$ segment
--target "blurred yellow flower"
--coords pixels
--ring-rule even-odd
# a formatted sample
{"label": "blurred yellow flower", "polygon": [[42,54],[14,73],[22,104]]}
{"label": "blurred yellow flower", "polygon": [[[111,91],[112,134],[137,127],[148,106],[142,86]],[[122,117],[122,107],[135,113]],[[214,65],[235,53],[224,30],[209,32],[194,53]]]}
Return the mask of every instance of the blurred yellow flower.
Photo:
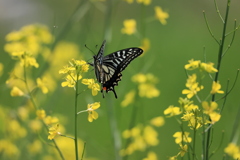
{"label": "blurred yellow flower", "polygon": [[161,7],[157,6],[155,6],[154,10],[155,8],[155,15],[158,20],[164,25],[168,24],[167,23],[166,19],[169,18],[169,14],[168,13],[163,11]]}
{"label": "blurred yellow flower", "polygon": [[235,159],[240,159],[240,147],[233,143],[229,143],[228,145],[224,150],[224,152],[228,154],[230,156]]}
{"label": "blurred yellow flower", "polygon": [[36,68],[40,67],[39,66],[39,65],[34,57],[30,56],[26,54],[24,54],[20,59],[20,65],[23,66],[27,67],[34,66]]}
{"label": "blurred yellow flower", "polygon": [[164,111],[164,115],[170,114],[169,115],[168,117],[170,117],[178,115],[182,113],[179,107],[176,107],[172,105],[171,105],[166,109]]}
{"label": "blurred yellow flower", "polygon": [[99,84],[94,82],[94,79],[83,79],[82,82],[84,85],[88,85],[88,88],[91,89],[92,89],[92,95],[95,96],[97,95],[100,90],[100,88]]}
{"label": "blurred yellow flower", "polygon": [[140,84],[138,88],[139,90],[139,95],[140,97],[144,97],[151,98],[158,97],[160,93],[158,89],[156,89],[156,87],[154,85],[150,84]]}
{"label": "blurred yellow flower", "polygon": [[88,110],[87,108],[88,112],[88,121],[91,122],[94,120],[96,120],[98,118],[98,114],[95,110],[99,108],[100,106],[100,102],[94,102],[96,103],[88,104]]}
{"label": "blurred yellow flower", "polygon": [[45,124],[50,125],[56,123],[60,122],[58,121],[60,120],[56,117],[48,116],[44,118],[44,120]]}
{"label": "blurred yellow flower", "polygon": [[158,160],[157,155],[155,152],[150,151],[150,153],[149,151],[147,157],[142,160]]}
{"label": "blurred yellow flower", "polygon": [[141,73],[137,74],[133,76],[132,77],[132,81],[138,83],[145,83],[147,80],[147,76]]}
{"label": "blurred yellow flower", "polygon": [[125,107],[134,102],[135,97],[136,93],[135,90],[131,90],[130,92],[126,94],[124,100],[121,102],[121,106],[124,107]]}
{"label": "blurred yellow flower", "polygon": [[37,78],[37,86],[41,89],[44,94],[48,93],[48,88],[46,86],[46,82],[45,84],[46,81],[44,77],[43,81],[41,78]]}
{"label": "blurred yellow flower", "polygon": [[159,116],[157,117],[156,117],[150,120],[150,124],[152,124],[154,126],[158,127],[163,126],[165,122],[164,117],[160,116]]}
{"label": "blurred yellow flower", "polygon": [[19,107],[17,111],[17,113],[20,119],[23,120],[23,121],[28,119],[29,115],[29,110],[25,107]]}
{"label": "blurred yellow flower", "polygon": [[142,38],[141,45],[139,48],[143,49],[145,54],[150,48],[150,40],[148,38],[144,38],[143,40]]}
{"label": "blurred yellow flower", "polygon": [[151,4],[151,0],[136,0],[138,4],[139,3],[143,3],[145,5],[150,5]]}
{"label": "blurred yellow flower", "polygon": [[209,93],[213,94],[217,93],[222,94],[225,92],[219,89],[221,89],[221,85],[218,80],[218,82],[213,81],[212,88],[211,92]]}
{"label": "blurred yellow flower", "polygon": [[158,134],[156,130],[154,130],[154,128],[150,126],[146,126],[143,131],[143,135],[144,139],[148,145],[153,146],[154,146],[158,145],[159,141],[158,138]]}
{"label": "blurred yellow flower", "polygon": [[0,64],[0,77],[1,77],[3,73],[4,66],[1,62]]}
{"label": "blurred yellow flower", "polygon": [[37,118],[41,120],[43,120],[46,116],[45,110],[41,109],[40,109],[36,111]]}
{"label": "blurred yellow flower", "polygon": [[182,157],[187,153],[188,147],[185,143],[184,147],[182,144],[178,144],[180,145],[180,152],[177,154],[180,155]]}
{"label": "blurred yellow flower", "polygon": [[10,120],[7,122],[7,132],[10,134],[8,135],[15,139],[20,138],[22,138],[26,136],[27,134],[27,132],[25,128],[21,126],[21,125],[17,120],[14,119]]}
{"label": "blurred yellow flower", "polygon": [[136,31],[136,21],[133,19],[126,19],[128,20],[124,20],[123,24],[124,26],[125,27],[121,29],[121,31],[123,34],[127,34],[130,35],[135,33]]}
{"label": "blurred yellow flower", "polygon": [[41,130],[42,129],[42,125],[43,125],[41,121],[36,119],[35,120],[31,120],[29,123],[29,127],[33,132],[37,132]]}
{"label": "blurred yellow flower", "polygon": [[183,141],[187,143],[190,143],[192,140],[192,138],[188,137],[190,133],[188,132],[176,132],[173,136],[175,139],[176,137],[175,142],[177,144],[179,144],[183,142]]}
{"label": "blurred yellow flower", "polygon": [[10,94],[12,96],[23,96],[24,94],[25,93],[18,88],[19,87],[14,86],[11,91]]}
{"label": "blurred yellow flower", "polygon": [[69,66],[67,65],[62,67],[64,68],[59,70],[59,74],[65,74],[69,72],[71,72],[75,70],[75,67],[73,66]]}
{"label": "blurred yellow flower", "polygon": [[32,143],[27,145],[28,151],[29,153],[34,154],[40,153],[42,150],[42,142],[39,140],[34,140]]}
{"label": "blurred yellow flower", "polygon": [[0,152],[2,157],[7,157],[9,159],[18,159],[20,151],[19,150],[17,146],[12,142],[9,140],[4,139],[0,140]]}
{"label": "blurred yellow flower", "polygon": [[210,102],[210,106],[208,102],[204,101],[202,102],[202,106],[204,109],[204,113],[209,115],[209,114],[214,112],[218,107],[218,104],[217,103],[213,101],[214,102]]}
{"label": "blurred yellow flower", "polygon": [[55,138],[55,136],[60,135],[62,134],[59,132],[59,124],[57,124],[49,128],[49,131],[48,134],[49,132],[48,139],[51,140]]}

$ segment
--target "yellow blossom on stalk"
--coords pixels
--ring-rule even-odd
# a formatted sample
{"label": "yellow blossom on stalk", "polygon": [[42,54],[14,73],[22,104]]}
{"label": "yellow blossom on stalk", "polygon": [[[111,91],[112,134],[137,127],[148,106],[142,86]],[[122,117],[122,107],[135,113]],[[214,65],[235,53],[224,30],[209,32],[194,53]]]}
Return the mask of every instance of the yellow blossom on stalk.
{"label": "yellow blossom on stalk", "polygon": [[188,146],[185,144],[184,146],[180,144],[180,152],[177,154],[180,155],[182,158],[185,154],[186,152],[187,154]]}
{"label": "yellow blossom on stalk", "polygon": [[187,94],[187,98],[189,99],[193,97],[193,96],[197,94],[197,92],[198,92],[203,89],[203,88],[202,84],[201,86],[198,86],[198,82],[196,82],[196,74],[191,75],[193,76],[188,76],[187,83],[186,82],[186,87],[190,89],[184,89],[182,92],[182,94]]}
{"label": "yellow blossom on stalk", "polygon": [[121,102],[121,106],[124,107],[125,107],[134,102],[135,97],[136,93],[135,90],[131,90],[130,92],[126,94],[124,100]]}
{"label": "yellow blossom on stalk", "polygon": [[202,106],[204,109],[204,113],[209,115],[210,114],[214,112],[218,107],[218,104],[214,101],[210,102],[210,106],[208,102],[204,101],[202,102]]}
{"label": "yellow blossom on stalk", "polygon": [[179,144],[183,142],[183,141],[187,143],[190,143],[192,140],[192,138],[188,137],[190,133],[188,132],[176,132],[173,136],[175,139],[176,137],[175,142],[177,144]]}
{"label": "yellow blossom on stalk", "polygon": [[235,159],[240,159],[240,147],[233,143],[229,143],[228,145],[224,150],[225,154],[226,152],[227,154]]}
{"label": "yellow blossom on stalk", "polygon": [[58,121],[60,120],[56,117],[48,116],[44,118],[44,120],[45,124],[49,125],[52,124],[60,122]]}
{"label": "yellow blossom on stalk", "polygon": [[221,89],[221,86],[218,80],[218,82],[213,81],[212,88],[211,92],[209,93],[213,94],[217,93],[222,94],[225,92],[219,89]]}
{"label": "yellow blossom on stalk", "polygon": [[151,98],[158,97],[160,93],[158,89],[156,89],[154,85],[150,84],[140,84],[138,88],[139,90],[139,95],[140,97],[144,97]]}
{"label": "yellow blossom on stalk", "polygon": [[198,109],[200,108],[196,105],[192,104],[188,105],[185,105],[184,108],[186,111],[193,111]]}
{"label": "yellow blossom on stalk", "polygon": [[147,157],[142,160],[158,160],[157,155],[155,152],[150,151],[150,153],[149,151]]}
{"label": "yellow blossom on stalk", "polygon": [[79,67],[81,72],[87,72],[89,69],[89,64],[87,64],[87,62],[83,60],[72,60],[74,61],[76,66]]}
{"label": "yellow blossom on stalk", "polygon": [[[76,74],[72,73],[69,75],[67,75],[65,79],[66,81],[61,83],[61,86],[64,87],[68,86],[69,87],[75,87],[76,83],[76,81],[81,79],[83,77],[81,75],[77,76]],[[78,76],[78,80],[77,78]]]}
{"label": "yellow blossom on stalk", "polygon": [[156,132],[152,126],[146,126],[143,131],[143,137],[147,144],[151,146],[155,146],[158,145],[159,142],[157,136],[158,138],[158,133]]}
{"label": "yellow blossom on stalk", "polygon": [[36,113],[38,119],[43,120],[46,116],[45,110],[41,109],[39,110],[37,110]]}
{"label": "yellow blossom on stalk", "polygon": [[56,124],[56,125],[49,128],[49,132],[48,139],[51,140],[55,138],[55,136],[60,135],[62,134],[59,132],[59,124]]}
{"label": "yellow blossom on stalk", "polygon": [[144,74],[141,73],[137,74],[133,76],[132,77],[132,81],[138,83],[145,83],[147,80],[147,76]]}
{"label": "yellow blossom on stalk", "polygon": [[213,73],[218,72],[218,70],[212,66],[215,64],[213,63],[209,62],[211,63],[201,63],[200,66],[201,69],[209,73]]}
{"label": "yellow blossom on stalk", "polygon": [[12,96],[23,96],[24,94],[25,93],[18,88],[19,87],[14,86],[11,91],[10,94]]}
{"label": "yellow blossom on stalk", "polygon": [[156,118],[151,119],[150,124],[152,124],[154,126],[159,127],[164,125],[165,121],[163,117],[161,116],[157,116],[159,117],[154,117]]}
{"label": "yellow blossom on stalk", "polygon": [[161,7],[157,6],[155,6],[154,10],[155,8],[155,15],[158,20],[164,25],[168,24],[167,23],[166,19],[169,18],[169,14],[168,13],[163,11]]}
{"label": "yellow blossom on stalk", "polygon": [[125,27],[121,29],[121,31],[123,34],[127,34],[130,35],[135,33],[136,31],[136,21],[133,19],[126,19],[128,20],[124,20],[123,24],[124,26]]}
{"label": "yellow blossom on stalk", "polygon": [[138,4],[139,3],[143,3],[145,5],[150,5],[151,4],[151,0],[136,0]]}
{"label": "yellow blossom on stalk", "polygon": [[64,68],[59,70],[59,74],[65,74],[69,72],[71,72],[75,70],[75,67],[73,66],[69,66],[67,65],[63,67]]}
{"label": "yellow blossom on stalk", "polygon": [[42,80],[41,78],[37,78],[37,86],[41,89],[44,94],[48,93],[48,88],[46,86],[45,81],[44,83],[45,79]]}
{"label": "yellow blossom on stalk", "polygon": [[142,46],[138,47],[144,50],[144,53],[142,55],[149,50],[150,46],[150,40],[148,38],[144,38],[143,40],[142,38],[141,45]]}
{"label": "yellow blossom on stalk", "polygon": [[188,121],[188,125],[190,128],[191,129],[199,129],[202,125],[203,124],[202,117],[196,117],[196,115],[192,112],[187,112],[180,118],[184,121]]}
{"label": "yellow blossom on stalk", "polygon": [[219,113],[215,112],[209,114],[211,121],[212,125],[213,124],[219,121],[221,117],[221,115]]}
{"label": "yellow blossom on stalk", "polygon": [[3,71],[4,67],[2,63],[0,63],[0,77],[3,73]]}
{"label": "yellow blossom on stalk", "polygon": [[168,115],[169,113],[169,117],[175,116],[181,114],[182,113],[179,107],[176,107],[172,105],[171,105],[166,109],[164,111],[164,115]]}
{"label": "yellow blossom on stalk", "polygon": [[39,67],[39,65],[34,57],[30,56],[26,54],[25,54],[21,56],[20,61],[20,65],[23,66],[27,67],[31,66],[35,66],[33,67],[37,68]]}
{"label": "yellow blossom on stalk", "polygon": [[195,61],[192,59],[188,61],[190,63],[188,64],[187,64],[183,67],[187,70],[193,70],[197,68],[199,68],[201,61],[199,60],[195,60]]}
{"label": "yellow blossom on stalk", "polygon": [[87,108],[88,112],[88,121],[91,122],[94,120],[96,120],[98,118],[98,114],[95,110],[99,108],[100,106],[100,102],[94,102],[96,103],[88,104],[88,110]]}
{"label": "yellow blossom on stalk", "polygon": [[41,130],[42,129],[42,125],[43,125],[41,121],[34,119],[36,120],[31,120],[29,123],[29,127],[33,132],[37,132]]}
{"label": "yellow blossom on stalk", "polygon": [[94,82],[94,79],[83,79],[82,82],[84,85],[88,85],[88,88],[91,89],[92,89],[92,95],[95,96],[97,95],[100,90],[100,88],[99,84]]}

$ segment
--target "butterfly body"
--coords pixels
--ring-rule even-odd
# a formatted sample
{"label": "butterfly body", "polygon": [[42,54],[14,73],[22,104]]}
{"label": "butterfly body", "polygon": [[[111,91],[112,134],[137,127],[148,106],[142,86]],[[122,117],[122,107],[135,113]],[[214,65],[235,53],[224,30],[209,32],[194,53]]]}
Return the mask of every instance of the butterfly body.
{"label": "butterfly body", "polygon": [[[122,75],[121,71],[122,72],[128,65],[131,61],[143,53],[142,49],[136,47],[130,48],[125,49],[114,52],[106,56],[103,56],[106,41],[103,41],[102,45],[97,55],[93,56],[94,60],[93,67],[94,65],[95,73],[96,77],[99,83],[101,83],[102,87],[101,92],[106,91],[107,94],[109,91],[113,91],[116,99],[117,95],[115,91],[114,86],[118,86],[118,82],[121,81]],[[104,93],[103,96],[104,98]]]}

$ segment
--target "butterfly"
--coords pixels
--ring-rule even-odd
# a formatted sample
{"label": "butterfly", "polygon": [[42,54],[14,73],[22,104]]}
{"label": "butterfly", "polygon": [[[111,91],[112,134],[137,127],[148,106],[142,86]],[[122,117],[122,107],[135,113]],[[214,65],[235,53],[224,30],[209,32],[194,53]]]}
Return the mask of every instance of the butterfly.
{"label": "butterfly", "polygon": [[101,91],[103,94],[103,99],[104,97],[104,92],[105,90],[107,94],[109,91],[113,91],[116,99],[117,95],[115,91],[114,86],[118,86],[118,82],[121,81],[122,75],[122,71],[127,67],[130,62],[143,53],[143,50],[139,48],[135,47],[124,49],[117,51],[105,56],[103,56],[104,51],[106,42],[106,40],[104,40],[98,52],[98,54],[93,56],[94,60],[93,64],[90,65],[94,66],[94,68],[97,81],[101,83],[102,89],[101,87]]}

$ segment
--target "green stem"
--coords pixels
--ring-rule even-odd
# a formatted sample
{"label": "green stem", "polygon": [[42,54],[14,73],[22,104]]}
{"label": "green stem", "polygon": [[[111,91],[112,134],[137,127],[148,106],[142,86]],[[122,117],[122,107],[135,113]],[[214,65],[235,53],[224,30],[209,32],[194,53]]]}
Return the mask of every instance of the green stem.
{"label": "green stem", "polygon": [[81,74],[77,73],[76,84],[75,99],[75,110],[74,114],[75,122],[75,129],[74,127],[75,131],[75,137],[74,141],[75,145],[75,154],[76,160],[78,160],[78,106],[77,108],[78,104],[78,94],[79,96],[78,91],[79,80],[78,82],[79,76]]}
{"label": "green stem", "polygon": [[[230,4],[231,0],[228,0],[227,5],[225,19],[223,23],[224,25],[223,24],[222,38],[220,42],[219,50],[218,55],[218,62],[217,67],[218,73],[217,71],[215,77],[214,81],[217,82],[218,80],[219,75],[220,71],[220,66],[221,66],[223,50],[225,41],[226,34],[225,36],[227,25],[228,16],[229,12]],[[212,131],[211,127],[207,132],[206,149],[206,151],[205,160],[208,160],[209,158],[210,143],[211,139],[211,129]],[[215,101],[215,94],[213,94],[212,99],[212,101]]]}

